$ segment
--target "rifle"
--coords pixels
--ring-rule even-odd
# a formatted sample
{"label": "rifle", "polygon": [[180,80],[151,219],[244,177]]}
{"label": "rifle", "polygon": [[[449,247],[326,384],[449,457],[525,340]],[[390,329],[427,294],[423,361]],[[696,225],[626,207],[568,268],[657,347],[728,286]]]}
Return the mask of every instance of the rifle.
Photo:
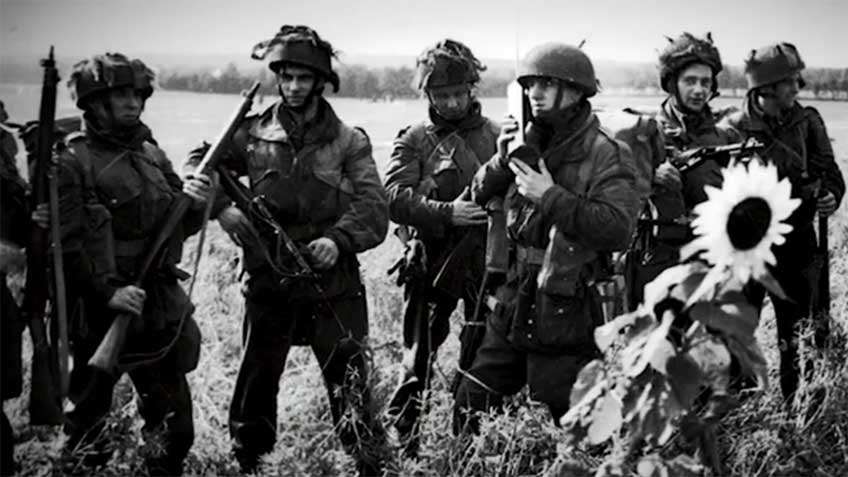
{"label": "rifle", "polygon": [[815,343],[817,347],[822,348],[826,345],[830,330],[830,309],[831,299],[830,295],[829,264],[828,235],[828,217],[824,215],[819,215],[817,261],[820,261],[817,281],[812,285],[815,287],[813,295],[812,308],[812,315],[815,326]]}
{"label": "rifle", "polygon": [[[48,261],[49,232],[34,224],[31,227],[27,258],[26,287],[23,310],[28,321],[33,346],[32,369],[29,409],[31,424],[61,424],[63,418],[61,389],[56,389],[55,370],[56,366],[51,361],[50,345],[44,323],[46,306],[49,296],[47,271]],[[33,210],[40,204],[48,202],[47,175],[53,159],[54,127],[56,100],[56,90],[59,78],[55,64],[53,47],[51,46],[48,57],[40,62],[44,70],[40,104],[38,138],[31,182],[31,206]],[[67,340],[66,334],[64,344],[66,353]],[[54,240],[58,240],[58,236],[54,234]]]}
{"label": "rifle", "polygon": [[[159,255],[190,208],[192,199],[186,195],[182,193],[171,208],[154,240],[149,246],[145,254],[134,284],[139,287],[143,286],[148,273],[154,264],[158,262]],[[232,136],[252,107],[253,100],[260,86],[260,82],[255,82],[249,91],[244,94],[244,98],[231,118],[213,144],[206,152],[196,170],[207,175],[211,175],[227,152]],[[121,313],[116,317],[88,364],[94,367],[112,374],[117,370],[119,357],[124,345],[130,322],[134,315],[127,313]]]}
{"label": "rifle", "polygon": [[720,161],[724,166],[732,159],[748,157],[752,154],[761,152],[765,147],[763,143],[754,138],[750,138],[746,140],[738,143],[718,146],[707,146],[690,149],[678,154],[676,149],[672,147],[667,147],[667,152],[671,162],[680,172],[684,172],[695,167],[706,160],[711,159]]}
{"label": "rifle", "polygon": [[403,372],[395,389],[389,399],[387,414],[395,421],[395,425],[406,432],[410,431],[417,418],[417,404],[413,401],[423,389],[425,385],[418,376],[427,376],[430,370],[429,363],[431,346],[430,339],[430,308],[422,289],[426,287],[424,279],[427,274],[427,254],[423,242],[411,232],[409,226],[401,225],[395,229],[395,234],[405,246],[403,255],[387,272],[388,276],[398,271],[397,285],[405,285],[404,296],[406,303],[404,314],[404,340],[408,348],[404,353]]}

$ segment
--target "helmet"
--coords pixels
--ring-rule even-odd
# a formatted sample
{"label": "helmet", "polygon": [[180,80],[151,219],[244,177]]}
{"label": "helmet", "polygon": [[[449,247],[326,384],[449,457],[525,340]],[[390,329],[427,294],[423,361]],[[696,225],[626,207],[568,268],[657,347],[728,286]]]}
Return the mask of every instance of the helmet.
{"label": "helmet", "polygon": [[462,43],[451,39],[445,39],[424,50],[416,60],[416,74],[414,82],[419,90],[427,88],[468,83],[475,83],[480,80],[479,73],[487,68],[476,58],[468,47]]}
{"label": "helmet", "polygon": [[594,96],[598,90],[598,85],[593,66],[589,58],[580,48],[560,43],[547,43],[538,46],[529,51],[520,64],[518,72],[518,81],[523,84],[522,80],[529,77],[544,76],[559,79],[579,88],[589,97]]}
{"label": "helmet", "polygon": [[320,38],[317,32],[306,26],[300,25],[284,25],[274,37],[255,45],[251,54],[252,59],[267,60],[270,69],[276,72],[282,63],[290,63],[309,68],[323,76],[333,87],[333,92],[338,92],[339,86],[339,76],[332,68],[330,59],[336,55],[330,43]]}
{"label": "helmet", "polygon": [[763,47],[751,51],[745,63],[745,73],[749,89],[759,88],[794,76],[806,67],[795,46],[784,42]]}
{"label": "helmet", "polygon": [[93,96],[112,89],[126,87],[132,87],[139,92],[144,100],[152,96],[155,74],[140,60],[136,59],[130,60],[125,55],[118,53],[105,53],[79,62],[73,66],[68,85],[77,106],[82,109],[87,101]]}
{"label": "helmet", "polygon": [[[660,84],[664,91],[671,93],[672,84],[681,70],[694,63],[701,63],[706,65],[712,70],[713,80],[721,72],[723,68],[720,53],[714,45],[710,32],[706,34],[704,39],[700,39],[685,31],[681,36],[675,39],[669,39],[669,43],[659,56]],[[717,82],[713,81],[713,92],[717,91]]]}

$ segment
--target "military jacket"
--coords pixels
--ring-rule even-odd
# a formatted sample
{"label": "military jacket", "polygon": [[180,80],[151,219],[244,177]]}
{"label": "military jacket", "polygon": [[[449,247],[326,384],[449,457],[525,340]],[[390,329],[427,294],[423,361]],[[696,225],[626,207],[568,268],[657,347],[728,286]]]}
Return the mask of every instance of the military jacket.
{"label": "military jacket", "polygon": [[401,130],[394,142],[393,148],[387,169],[385,183],[389,198],[390,217],[394,222],[415,227],[425,239],[440,239],[451,233],[452,208],[450,203],[462,194],[483,162],[487,161],[495,152],[499,126],[487,118],[477,115],[477,120],[465,126],[453,127],[435,122],[430,119]]}
{"label": "military jacket", "polygon": [[[555,182],[537,205],[518,194],[513,174],[501,157],[495,156],[478,171],[473,182],[472,194],[477,204],[484,204],[497,195],[504,195],[508,230],[512,245],[508,281],[497,293],[500,302],[506,304],[506,316],[512,340],[530,349],[563,352],[574,346],[591,345],[592,333],[598,317],[591,312],[588,284],[594,280],[607,253],[625,248],[633,232],[640,206],[635,173],[628,147],[606,135],[600,128],[597,116],[589,114],[575,132],[565,137],[555,138],[543,152],[542,157]],[[523,297],[529,290],[535,296]],[[535,283],[528,288],[528,279]]]}
{"label": "military jacket", "polygon": [[[671,98],[664,101],[656,117],[663,129],[666,145],[672,147],[681,152],[694,148],[724,145],[742,140],[734,130],[725,126],[720,127],[717,123],[717,114],[707,105],[700,115],[685,115],[672,104]],[[718,187],[722,184],[721,171],[722,165],[713,160],[707,160],[683,173],[683,197],[686,210],[690,210],[696,205],[707,198],[703,188],[707,185]]]}
{"label": "military jacket", "polygon": [[722,123],[744,137],[753,137],[763,142],[766,146],[762,156],[776,165],[781,178],[788,177],[792,185],[792,196],[802,199],[802,204],[787,221],[798,229],[810,225],[815,215],[818,186],[834,194],[838,204],[841,200],[845,191],[844,177],[834,159],[834,154],[822,117],[815,108],[802,106],[796,102],[790,110],[779,119],[767,117],[748,97],[743,105],[743,109],[725,118]]}
{"label": "military jacket", "polygon": [[[234,136],[230,152],[223,162],[225,167],[240,176],[247,176],[252,193],[266,197],[275,217],[295,242],[302,244],[325,236],[335,242],[340,252],[338,263],[333,269],[320,273],[325,294],[334,295],[358,284],[358,277],[339,278],[333,270],[346,266],[348,276],[358,272],[355,254],[377,246],[384,240],[388,226],[388,210],[385,190],[378,175],[369,139],[363,130],[351,127],[341,121],[327,101],[320,97],[316,118],[310,123],[296,127],[286,120],[281,100],[260,114],[246,118]],[[244,249],[244,267],[250,273],[266,267],[265,258],[247,243]],[[223,209],[223,204],[216,204],[218,210]]]}
{"label": "military jacket", "polygon": [[[66,273],[69,282],[82,289],[82,297],[88,311],[102,309],[117,288],[136,282],[146,252],[159,231],[171,207],[182,193],[182,183],[165,154],[155,143],[143,125],[142,134],[129,144],[92,132],[71,134],[65,139],[66,148],[59,158],[60,213],[62,220],[63,249],[66,255]],[[202,210],[190,210],[165,247],[165,251],[141,285],[147,294],[141,319],[128,338],[122,363],[161,359],[176,342],[178,367],[183,371],[194,369],[199,351],[199,330],[190,316],[194,306],[177,281],[187,275],[178,269],[184,239],[198,230],[202,222]],[[101,312],[82,317],[85,323],[76,323],[72,331],[97,341],[110,322]]]}

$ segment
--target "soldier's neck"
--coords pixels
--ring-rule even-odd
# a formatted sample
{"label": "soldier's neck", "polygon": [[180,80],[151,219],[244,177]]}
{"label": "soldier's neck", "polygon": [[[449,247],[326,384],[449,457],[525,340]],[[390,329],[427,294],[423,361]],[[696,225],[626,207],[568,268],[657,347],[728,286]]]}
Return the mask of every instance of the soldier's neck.
{"label": "soldier's neck", "polygon": [[312,97],[307,105],[299,107],[284,106],[289,113],[290,117],[299,125],[302,125],[312,121],[317,116],[318,108],[318,97]]}
{"label": "soldier's neck", "polygon": [[767,98],[761,96],[757,96],[757,104],[759,108],[763,113],[766,116],[779,119],[785,116],[792,108],[782,108],[776,101],[772,101]]}

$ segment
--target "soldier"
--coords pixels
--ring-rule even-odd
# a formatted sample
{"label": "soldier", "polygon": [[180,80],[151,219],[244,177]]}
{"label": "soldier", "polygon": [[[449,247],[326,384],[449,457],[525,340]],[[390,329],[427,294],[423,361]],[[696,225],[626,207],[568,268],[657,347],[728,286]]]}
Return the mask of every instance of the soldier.
{"label": "soldier", "polygon": [[217,205],[213,212],[223,229],[243,248],[244,268],[248,275],[245,290],[244,351],[229,414],[235,456],[245,473],[256,469],[261,455],[271,451],[276,440],[279,381],[292,345],[310,345],[322,369],[336,431],[345,449],[354,456],[363,475],[379,474],[383,434],[378,421],[372,413],[365,354],[368,325],[365,290],[360,277],[357,254],[383,242],[388,226],[387,198],[372,157],[372,148],[365,131],[344,124],[322,94],[327,85],[338,91],[339,79],[331,66],[334,48],[309,27],[284,25],[274,37],[255,46],[252,57],[265,60],[276,76],[280,99],[259,115],[248,117],[235,134],[230,156],[223,160],[226,169],[236,175],[249,177],[251,193],[265,198],[272,215],[296,244],[304,249],[318,277],[317,284],[306,280],[287,280],[284,285],[256,245],[249,220],[240,209],[227,203]]}
{"label": "soldier", "polygon": [[[192,316],[193,306],[178,281],[187,275],[176,266],[180,262],[183,239],[199,229],[210,188],[210,179],[201,175],[182,181],[140,117],[146,102],[153,92],[154,73],[141,61],[116,53],[105,53],[75,64],[68,84],[77,106],[83,111],[84,132],[69,134],[59,160],[59,192],[69,309],[74,310],[69,326],[73,363],[69,396],[74,406],[66,412],[64,462],[69,472],[104,464],[112,454],[101,433],[112,402],[113,387],[126,370],[139,396],[139,412],[145,420],[145,431],[163,433],[162,452],[145,459],[149,475],[180,475],[194,436],[190,390],[185,375],[197,366],[200,347],[200,332]],[[134,285],[147,247],[170,208],[183,192],[192,198],[192,208],[141,288]],[[109,373],[86,365],[118,313],[135,314],[117,373]],[[33,219],[45,228],[48,222],[47,204],[39,204]]]}
{"label": "soldier", "polygon": [[[17,145],[13,134],[6,130],[7,116],[4,105],[0,101],[0,194],[2,198],[0,202],[0,239],[0,319],[2,346],[2,383],[2,400],[10,399],[20,395],[22,384],[21,336],[23,325],[19,308],[6,284],[7,273],[23,266],[25,257],[21,248],[28,242],[29,213],[26,198],[27,186],[19,174],[16,164]],[[16,468],[13,452],[14,434],[10,423],[4,411],[2,418],[2,424],[0,472],[1,476],[14,475]]]}
{"label": "soldier", "polygon": [[569,394],[580,368],[596,355],[592,331],[602,320],[601,301],[593,284],[611,251],[625,247],[634,229],[639,203],[629,148],[606,135],[592,111],[589,99],[596,94],[598,87],[591,61],[579,48],[551,42],[532,49],[521,63],[517,77],[527,98],[532,116],[525,130],[527,147],[517,149],[511,158],[506,152],[507,143],[513,139],[521,126],[513,118],[504,121],[498,141],[498,153],[476,173],[472,188],[474,201],[485,205],[493,196],[503,195],[511,249],[507,280],[489,301],[497,303],[487,319],[485,336],[471,368],[464,375],[456,392],[455,431],[466,425],[466,413],[500,405],[504,396],[514,394],[528,383],[531,397],[547,404],[555,420],[569,408]]}
{"label": "soldier", "polygon": [[[668,95],[656,113],[652,113],[660,127],[667,151],[674,155],[696,147],[724,145],[738,140],[737,134],[725,127],[718,127],[719,114],[711,108],[709,102],[718,95],[717,75],[723,70],[720,55],[708,33],[703,40],[686,32],[671,41],[659,56],[659,78],[661,87]],[[682,173],[670,162],[664,160],[655,168],[650,199],[655,212],[655,224],[648,220],[639,231],[641,240],[637,242],[645,248],[629,253],[629,303],[634,306],[641,302],[643,287],[668,267],[677,263],[680,246],[691,238],[686,221],[695,205],[706,199],[704,185],[720,186],[722,181],[720,170],[723,165],[709,158]]]}
{"label": "soldier", "polygon": [[[842,174],[834,159],[834,153],[821,116],[815,108],[799,104],[797,96],[804,83],[801,73],[805,66],[795,46],[788,43],[778,43],[752,50],[744,65],[749,89],[740,111],[727,117],[723,122],[743,136],[756,138],[766,144],[762,156],[776,165],[780,178],[788,178],[792,185],[792,196],[803,201],[787,221],[793,228],[783,244],[774,248],[777,265],[770,270],[788,296],[782,297],[768,293],[775,310],[780,353],[780,382],[782,394],[790,402],[798,386],[797,324],[809,315],[813,287],[809,272],[815,268],[814,259],[816,240],[813,223],[816,213],[827,217],[836,210],[844,194],[845,186]],[[766,290],[758,284],[751,283],[749,294],[755,304],[761,306]],[[817,333],[816,346],[823,346],[824,337],[821,331]]]}
{"label": "soldier", "polygon": [[[499,126],[481,114],[481,106],[475,97],[475,86],[484,67],[466,45],[446,38],[427,49],[418,57],[416,83],[429,100],[428,119],[401,130],[395,142],[384,182],[389,195],[390,218],[396,223],[414,230],[414,236],[423,242],[424,276],[400,278],[406,283],[404,325],[404,356],[400,384],[391,401],[389,410],[402,441],[408,442],[407,449],[414,452],[417,445],[417,424],[422,408],[422,393],[429,385],[435,354],[450,332],[450,318],[461,297],[467,326],[473,326],[477,292],[482,283],[487,212],[471,200],[469,185],[474,174],[495,152]],[[414,264],[406,264],[400,274],[409,274]],[[462,347],[471,345],[463,340]]]}

